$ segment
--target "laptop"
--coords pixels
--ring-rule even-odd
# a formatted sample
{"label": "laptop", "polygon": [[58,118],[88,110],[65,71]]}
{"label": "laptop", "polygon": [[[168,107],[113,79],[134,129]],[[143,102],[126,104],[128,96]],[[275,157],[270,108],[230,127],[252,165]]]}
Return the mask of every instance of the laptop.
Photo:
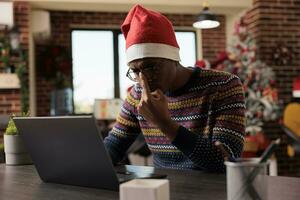
{"label": "laptop", "polygon": [[65,116],[63,117],[14,117],[14,121],[19,132],[31,157],[41,179],[45,182],[49,182],[105,189],[118,191],[120,183],[137,178],[165,178],[167,175],[155,174],[153,167],[135,166],[126,166],[114,168],[112,162],[103,142],[101,135],[97,127],[96,122],[93,116]]}

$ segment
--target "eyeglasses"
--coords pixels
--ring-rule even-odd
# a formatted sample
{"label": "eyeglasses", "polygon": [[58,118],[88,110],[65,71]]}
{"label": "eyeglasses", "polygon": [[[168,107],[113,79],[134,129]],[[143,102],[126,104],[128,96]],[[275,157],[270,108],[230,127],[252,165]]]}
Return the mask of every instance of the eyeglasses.
{"label": "eyeglasses", "polygon": [[153,71],[154,73],[158,68],[158,67],[161,63],[163,61],[160,61],[155,64],[149,63],[145,64],[145,66],[141,69],[133,69],[129,68],[126,74],[127,77],[131,80],[135,82],[138,82],[138,77],[140,72],[142,72],[144,74],[153,75]]}

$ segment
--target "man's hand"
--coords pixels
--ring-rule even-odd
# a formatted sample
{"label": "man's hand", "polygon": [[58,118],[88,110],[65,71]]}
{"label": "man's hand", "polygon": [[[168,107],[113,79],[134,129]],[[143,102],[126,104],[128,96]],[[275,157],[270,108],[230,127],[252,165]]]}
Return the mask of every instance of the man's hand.
{"label": "man's hand", "polygon": [[175,138],[179,125],[171,120],[171,118],[168,109],[168,102],[166,97],[160,89],[157,89],[153,92],[151,92],[147,81],[145,77],[142,73],[139,74],[140,82],[140,83],[143,89],[142,92],[142,96],[139,104],[137,109],[138,109],[139,114],[140,114],[149,122],[155,125],[156,126],[165,134],[172,140]]}

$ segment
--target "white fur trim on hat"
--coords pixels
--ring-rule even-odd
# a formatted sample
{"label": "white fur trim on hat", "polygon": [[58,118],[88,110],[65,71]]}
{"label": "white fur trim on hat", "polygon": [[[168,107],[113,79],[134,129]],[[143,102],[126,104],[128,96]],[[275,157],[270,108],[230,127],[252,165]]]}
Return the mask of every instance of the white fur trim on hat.
{"label": "white fur trim on hat", "polygon": [[293,97],[297,97],[296,98],[300,97],[300,90],[294,90],[293,93]]}
{"label": "white fur trim on hat", "polygon": [[170,59],[176,61],[180,61],[179,50],[180,49],[173,46],[159,43],[141,43],[139,44],[134,44],[127,48],[126,53],[127,59],[127,63],[129,63],[134,60],[142,58],[150,57],[154,57]]}

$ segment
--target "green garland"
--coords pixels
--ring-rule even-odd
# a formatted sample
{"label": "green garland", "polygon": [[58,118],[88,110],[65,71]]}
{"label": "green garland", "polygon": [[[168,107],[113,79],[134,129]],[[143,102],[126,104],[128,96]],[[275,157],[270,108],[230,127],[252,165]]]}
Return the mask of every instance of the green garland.
{"label": "green garland", "polygon": [[27,113],[29,108],[29,86],[28,81],[27,60],[28,56],[20,46],[19,49],[12,51],[10,45],[9,38],[5,32],[0,34],[0,62],[2,62],[6,67],[11,66],[11,56],[13,55],[19,59],[18,63],[14,63],[14,65],[16,69],[16,73],[20,81],[20,85],[21,105],[21,113]]}

